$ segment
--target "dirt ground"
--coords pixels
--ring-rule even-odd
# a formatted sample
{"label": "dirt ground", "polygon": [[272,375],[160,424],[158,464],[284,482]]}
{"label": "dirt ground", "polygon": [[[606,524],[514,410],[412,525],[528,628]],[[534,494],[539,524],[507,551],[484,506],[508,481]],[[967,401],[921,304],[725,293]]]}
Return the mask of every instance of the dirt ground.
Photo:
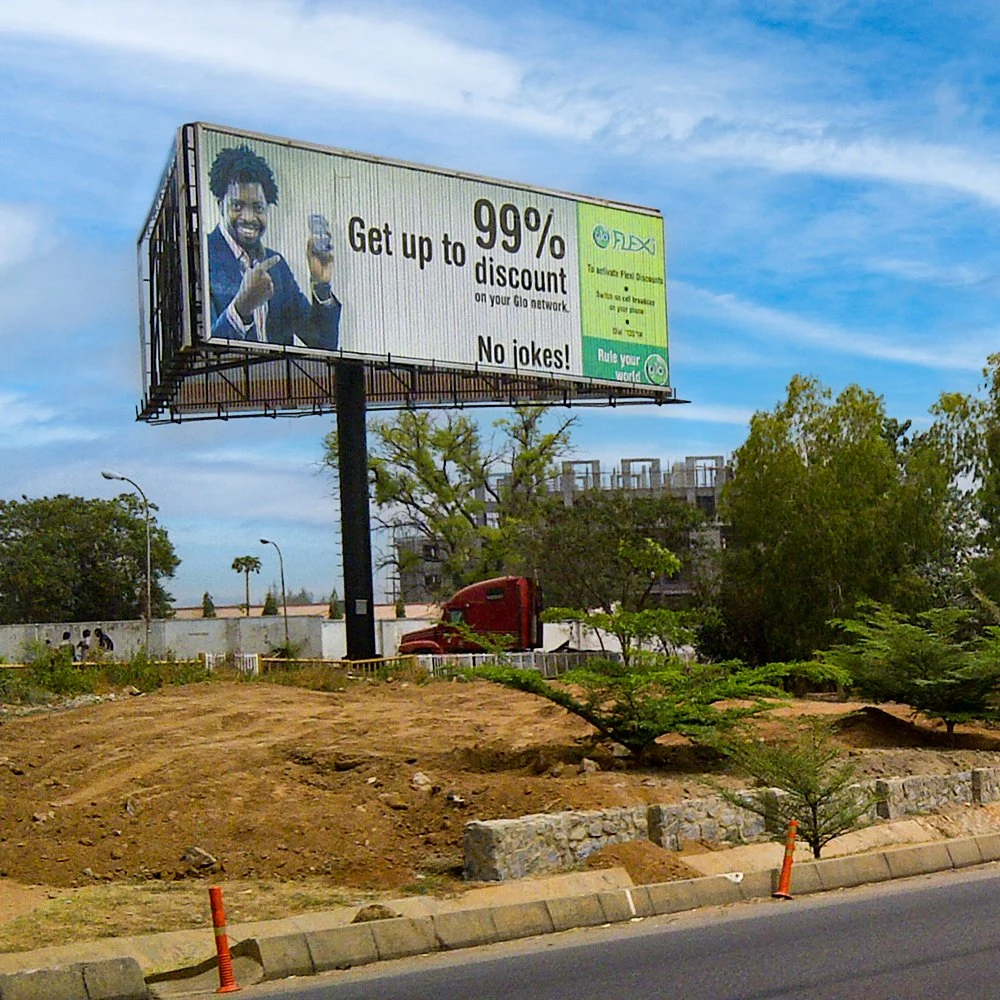
{"label": "dirt ground", "polygon": [[[333,694],[260,683],[214,682],[54,711],[0,710],[0,925],[77,886],[82,893],[100,885],[202,884],[205,878],[247,885],[313,886],[316,906],[331,896],[460,890],[463,824],[472,818],[492,819],[540,812],[674,801],[710,793],[704,777],[736,787],[745,783],[710,763],[681,740],[668,741],[668,763],[655,768],[636,767],[596,740],[590,727],[553,704],[485,683],[436,682],[423,685],[397,682],[359,682]],[[910,722],[904,709],[863,711],[860,704],[811,700],[786,703],[760,724],[764,733],[784,716],[808,713],[842,717],[839,734],[863,776],[945,773],[973,766],[1000,766],[1000,740],[994,731],[962,727],[958,750],[943,746],[943,730]],[[622,846],[602,853],[595,863],[624,865],[637,883],[691,876],[679,857]],[[595,760],[601,770],[584,774],[581,760]],[[12,947],[0,932],[0,951]]]}

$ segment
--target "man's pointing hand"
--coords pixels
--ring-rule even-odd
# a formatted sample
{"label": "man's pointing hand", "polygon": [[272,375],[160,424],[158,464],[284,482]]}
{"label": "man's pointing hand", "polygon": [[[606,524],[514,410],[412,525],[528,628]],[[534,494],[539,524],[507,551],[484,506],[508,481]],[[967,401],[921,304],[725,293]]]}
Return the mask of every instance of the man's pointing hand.
{"label": "man's pointing hand", "polygon": [[254,311],[270,299],[274,293],[274,283],[268,272],[281,259],[279,255],[274,255],[260,262],[256,262],[244,273],[239,290],[233,301],[233,305],[244,323],[249,324],[253,318]]}

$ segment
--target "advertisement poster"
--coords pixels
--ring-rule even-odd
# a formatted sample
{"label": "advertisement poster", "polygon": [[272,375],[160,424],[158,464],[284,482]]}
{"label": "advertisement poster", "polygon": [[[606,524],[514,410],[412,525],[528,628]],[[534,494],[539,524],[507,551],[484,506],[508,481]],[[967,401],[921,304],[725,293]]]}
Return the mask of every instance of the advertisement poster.
{"label": "advertisement poster", "polygon": [[398,361],[467,369],[477,368],[534,375],[669,387],[669,363],[663,219],[657,211],[612,204],[479,178],[199,126],[197,130],[197,178],[202,230],[202,273],[206,276],[204,328],[207,343]]}

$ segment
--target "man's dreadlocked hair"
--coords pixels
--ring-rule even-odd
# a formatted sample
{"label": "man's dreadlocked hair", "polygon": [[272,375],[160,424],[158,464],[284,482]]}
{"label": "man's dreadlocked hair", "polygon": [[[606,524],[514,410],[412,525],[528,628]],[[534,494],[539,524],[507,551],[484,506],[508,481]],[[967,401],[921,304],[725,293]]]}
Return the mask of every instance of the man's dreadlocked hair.
{"label": "man's dreadlocked hair", "polygon": [[222,149],[217,155],[210,170],[210,190],[217,199],[223,199],[232,183],[261,183],[267,204],[275,205],[278,200],[278,189],[271,169],[263,158],[256,154],[246,145]]}

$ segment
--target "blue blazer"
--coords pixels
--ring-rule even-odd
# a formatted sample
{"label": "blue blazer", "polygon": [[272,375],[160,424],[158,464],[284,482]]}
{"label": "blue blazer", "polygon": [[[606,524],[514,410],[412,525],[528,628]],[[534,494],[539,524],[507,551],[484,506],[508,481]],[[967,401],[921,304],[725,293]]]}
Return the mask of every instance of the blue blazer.
{"label": "blue blazer", "polygon": [[[341,302],[334,296],[329,304],[319,304],[306,298],[300,289],[286,261],[272,249],[264,248],[265,258],[276,255],[282,258],[268,270],[274,285],[274,293],[269,301],[266,328],[266,343],[291,345],[293,334],[307,346],[327,350],[334,350],[338,348]],[[243,276],[242,268],[217,225],[208,237],[209,261],[209,288],[212,326],[211,337],[232,340],[259,340],[254,329],[248,334],[230,323],[225,311],[238,292]]]}

